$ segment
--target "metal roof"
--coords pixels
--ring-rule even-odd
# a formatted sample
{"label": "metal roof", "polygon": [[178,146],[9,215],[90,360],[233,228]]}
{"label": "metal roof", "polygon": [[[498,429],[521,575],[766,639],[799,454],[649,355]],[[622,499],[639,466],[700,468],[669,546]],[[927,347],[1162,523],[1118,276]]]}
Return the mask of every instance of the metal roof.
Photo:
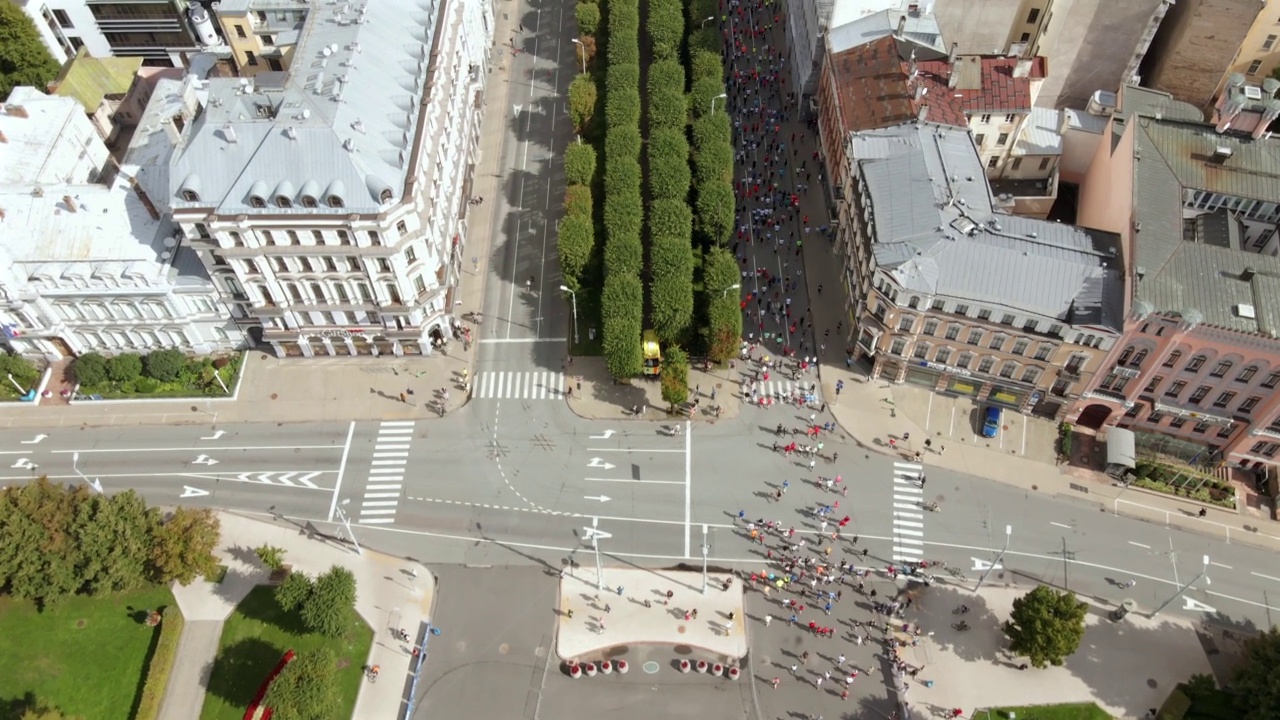
{"label": "metal roof", "polygon": [[928,123],[914,123],[851,135],[851,158],[870,197],[876,262],[907,290],[931,296],[944,296],[1022,311],[1076,325],[1088,325],[1119,329],[1123,316],[1123,280],[1116,266],[1116,236],[1058,223],[996,213],[981,159],[966,129]]}
{"label": "metal roof", "polygon": [[830,53],[835,54],[876,40],[886,36],[896,34],[900,20],[905,18],[904,32],[901,39],[944,53],[946,52],[936,20],[931,14],[911,13],[895,9],[889,9],[866,15],[832,28],[828,31],[827,42]]}
{"label": "metal roof", "polygon": [[1062,111],[1050,108],[1037,107],[1032,108],[1028,117],[1024,124],[1012,150],[1012,155],[1019,156],[1061,155],[1063,150],[1063,137],[1059,131],[1062,121]]}
{"label": "metal roof", "polygon": [[[174,151],[164,202],[175,208],[212,206],[226,214],[252,212],[251,191],[264,187],[272,195],[264,198],[273,213],[328,213],[376,212],[386,204],[381,196],[389,190],[393,201],[403,192],[414,133],[439,23],[441,0],[412,0],[408,2],[312,3],[287,73],[264,73],[252,78],[210,78],[207,101]],[[303,208],[298,197],[290,197],[292,209],[276,208],[273,197],[283,189],[299,188],[312,182],[325,190],[326,197],[342,187],[341,208],[329,208],[323,197],[316,208]],[[199,201],[185,202],[181,192],[196,182],[200,186]]]}
{"label": "metal roof", "polygon": [[81,104],[85,112],[91,114],[97,111],[107,95],[122,95],[128,92],[143,61],[141,57],[115,57],[97,58],[88,54],[88,50],[82,46],[74,58],[64,66],[57,81],[55,93],[60,96],[73,98]]}

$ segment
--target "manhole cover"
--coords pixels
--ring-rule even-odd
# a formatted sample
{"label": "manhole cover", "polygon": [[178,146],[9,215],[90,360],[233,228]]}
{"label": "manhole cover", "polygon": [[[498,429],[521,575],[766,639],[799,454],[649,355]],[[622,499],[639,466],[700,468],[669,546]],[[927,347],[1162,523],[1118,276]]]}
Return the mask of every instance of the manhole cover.
{"label": "manhole cover", "polygon": [[642,670],[648,674],[655,674],[659,671],[660,667],[658,663],[653,661],[646,661],[642,666]]}

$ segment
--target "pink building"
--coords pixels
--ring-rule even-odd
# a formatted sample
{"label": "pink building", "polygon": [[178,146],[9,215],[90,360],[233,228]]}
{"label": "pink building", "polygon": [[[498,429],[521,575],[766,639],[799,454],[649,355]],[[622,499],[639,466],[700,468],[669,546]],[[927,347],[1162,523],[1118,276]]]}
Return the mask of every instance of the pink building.
{"label": "pink building", "polygon": [[1130,284],[1124,334],[1067,415],[1067,420],[1092,428],[1120,427],[1133,431],[1139,444],[1161,444],[1175,454],[1216,459],[1252,469],[1274,464],[1280,449],[1280,268],[1276,230],[1280,223],[1280,141],[1205,123],[1201,111],[1154,90],[1126,87],[1081,187],[1078,223],[1121,234],[1125,272]]}

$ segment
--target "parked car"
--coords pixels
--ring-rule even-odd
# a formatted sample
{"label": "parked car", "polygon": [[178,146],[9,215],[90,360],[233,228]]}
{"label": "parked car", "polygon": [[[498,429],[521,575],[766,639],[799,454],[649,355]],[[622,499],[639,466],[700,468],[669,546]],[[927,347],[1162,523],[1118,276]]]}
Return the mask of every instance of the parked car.
{"label": "parked car", "polygon": [[983,437],[992,438],[996,437],[1001,424],[1002,411],[1000,407],[988,406],[985,411],[982,432]]}

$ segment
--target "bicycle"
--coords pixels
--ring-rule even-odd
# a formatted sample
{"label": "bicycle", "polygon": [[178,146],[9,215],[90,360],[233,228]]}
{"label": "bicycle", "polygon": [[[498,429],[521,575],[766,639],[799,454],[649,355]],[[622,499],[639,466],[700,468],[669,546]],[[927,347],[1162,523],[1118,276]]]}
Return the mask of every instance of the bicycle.
{"label": "bicycle", "polygon": [[365,674],[370,683],[376,683],[380,670],[380,666],[377,665],[367,666]]}

